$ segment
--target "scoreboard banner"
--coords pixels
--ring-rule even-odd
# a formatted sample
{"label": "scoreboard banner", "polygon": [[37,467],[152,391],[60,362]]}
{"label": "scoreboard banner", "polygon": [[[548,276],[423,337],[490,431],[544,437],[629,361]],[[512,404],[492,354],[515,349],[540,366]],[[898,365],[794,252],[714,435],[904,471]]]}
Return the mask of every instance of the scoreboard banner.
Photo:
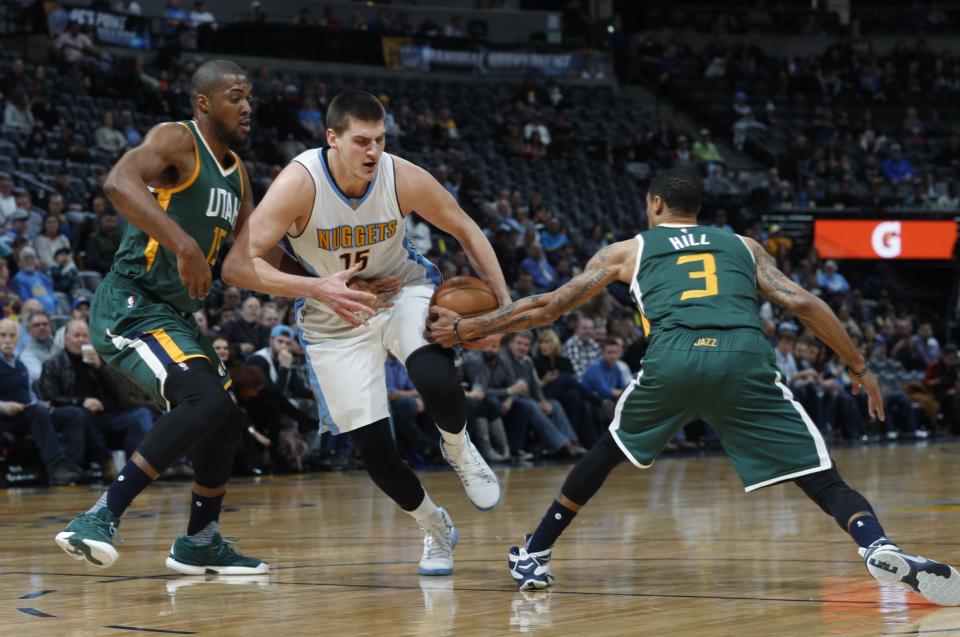
{"label": "scoreboard banner", "polygon": [[957,221],[909,220],[829,220],[816,219],[814,227],[814,244],[821,258],[846,259],[890,259],[951,260],[954,255],[954,248],[957,238]]}

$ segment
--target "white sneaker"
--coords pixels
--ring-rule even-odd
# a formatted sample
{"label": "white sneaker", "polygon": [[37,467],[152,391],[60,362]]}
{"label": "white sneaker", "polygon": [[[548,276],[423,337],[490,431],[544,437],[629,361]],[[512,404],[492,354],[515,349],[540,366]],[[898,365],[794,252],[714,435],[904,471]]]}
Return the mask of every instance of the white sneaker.
{"label": "white sneaker", "polygon": [[449,516],[443,508],[438,508],[437,513],[419,524],[425,533],[423,553],[417,570],[420,575],[430,576],[449,575],[453,574],[453,563],[452,552],[458,541],[458,534]]}
{"label": "white sneaker", "polygon": [[502,491],[498,477],[483,458],[475,446],[470,440],[468,434],[464,431],[464,442],[459,448],[455,448],[448,444],[445,440],[441,439],[441,447],[442,455],[458,474],[464,486],[467,495],[476,508],[482,511],[490,510],[497,505],[501,499]]}
{"label": "white sneaker", "polygon": [[885,539],[880,539],[868,548],[860,548],[859,553],[863,557],[869,573],[880,582],[893,583],[918,593],[933,603],[944,606],[960,606],[960,574],[954,567],[921,556],[907,553]]}

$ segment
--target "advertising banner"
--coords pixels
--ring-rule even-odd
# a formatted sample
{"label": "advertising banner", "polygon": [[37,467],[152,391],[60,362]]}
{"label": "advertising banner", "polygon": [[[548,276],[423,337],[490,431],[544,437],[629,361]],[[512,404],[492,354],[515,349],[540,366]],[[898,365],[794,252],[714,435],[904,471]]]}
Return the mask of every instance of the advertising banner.
{"label": "advertising banner", "polygon": [[149,50],[151,46],[151,21],[144,17],[93,9],[76,5],[53,2],[45,2],[44,7],[47,17],[48,30],[53,38],[65,32],[69,23],[76,22],[82,25],[98,44],[123,47],[140,50]]}
{"label": "advertising banner", "polygon": [[952,259],[957,236],[957,225],[955,221],[908,220],[823,220],[817,219],[814,228],[814,243],[821,258],[848,259],[899,259],[944,260]]}

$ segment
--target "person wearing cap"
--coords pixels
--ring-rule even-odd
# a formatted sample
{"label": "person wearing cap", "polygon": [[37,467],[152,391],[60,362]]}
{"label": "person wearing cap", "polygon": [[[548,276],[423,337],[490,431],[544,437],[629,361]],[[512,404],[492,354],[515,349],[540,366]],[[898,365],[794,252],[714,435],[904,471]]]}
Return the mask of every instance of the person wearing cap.
{"label": "person wearing cap", "polygon": [[881,171],[886,178],[892,183],[897,183],[904,180],[912,180],[914,177],[914,171],[910,162],[902,154],[902,150],[899,144],[895,143],[890,146],[890,155],[882,162]]}
{"label": "person wearing cap", "polygon": [[73,260],[71,251],[69,247],[59,247],[54,254],[54,264],[49,270],[49,275],[53,283],[56,292],[61,292],[69,296],[75,289],[82,286],[79,276],[79,272],[75,263]]}
{"label": "person wearing cap", "polygon": [[292,350],[294,334],[291,327],[284,325],[276,325],[271,329],[268,345],[252,353],[246,360],[246,364],[252,365],[260,369],[266,376],[272,385],[289,396],[301,398],[309,398],[313,395],[309,386],[305,383],[301,374],[296,373],[295,369],[296,359]]}
{"label": "person wearing cap", "polygon": [[[90,299],[84,296],[79,296],[72,301],[71,309],[70,320],[81,320],[87,323],[90,310]],[[55,333],[53,339],[55,352],[59,352],[63,350],[64,346],[64,340],[67,324],[63,324]]]}
{"label": "person wearing cap", "polygon": [[700,130],[700,138],[692,145],[692,155],[695,161],[699,164],[723,164],[724,160],[711,137],[710,131],[705,128]]}
{"label": "person wearing cap", "polygon": [[10,216],[8,221],[9,226],[0,237],[5,242],[12,246],[13,242],[20,237],[24,237],[29,238],[28,227],[29,213],[21,208],[17,208]]}

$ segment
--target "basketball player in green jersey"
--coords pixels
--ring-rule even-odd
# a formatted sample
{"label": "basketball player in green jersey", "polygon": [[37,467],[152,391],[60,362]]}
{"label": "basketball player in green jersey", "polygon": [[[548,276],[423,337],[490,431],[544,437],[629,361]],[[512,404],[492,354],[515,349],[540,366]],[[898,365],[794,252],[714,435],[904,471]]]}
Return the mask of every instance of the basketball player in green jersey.
{"label": "basketball player in green jersey", "polygon": [[[242,428],[228,391],[229,377],[193,317],[212,286],[212,273],[225,238],[242,227],[253,208],[250,184],[239,157],[228,148],[242,143],[250,130],[250,85],[243,71],[230,61],[214,60],[200,66],[190,81],[194,120],[157,125],[140,146],[126,153],[112,169],[103,188],[128,222],[112,269],[98,288],[92,304],[89,324],[93,345],[104,360],[150,394],[166,413],[157,421],[101,499],[55,537],[57,544],[72,557],[106,568],[120,556],[112,541],[125,508],[170,464],[190,452],[195,474],[187,533],[175,541],[166,562],[167,567],[184,574],[220,573],[237,575],[267,572],[266,562],[245,556],[225,542],[218,529],[220,509]],[[375,294],[351,290],[345,286],[355,270],[322,279],[309,279],[305,293],[356,319],[352,312],[371,312]],[[270,257],[279,267],[292,267],[276,250]]]}
{"label": "basketball player in green jersey", "polygon": [[865,389],[870,415],[883,420],[882,396],[877,381],[834,313],[824,302],[783,275],[765,250],[752,239],[696,223],[703,195],[700,175],[689,169],[673,169],[654,176],[647,195],[648,230],[630,240],[606,246],[591,259],[584,272],[553,292],[521,300],[492,313],[465,319],[443,308],[433,307],[427,337],[447,347],[464,340],[551,324],[616,281],[627,283],[650,329],[650,343],[639,375],[621,394],[610,429],[568,474],[559,496],[522,547],[511,547],[508,557],[512,577],[521,590],[545,588],[554,582],[549,565],[553,544],[583,505],[597,492],[611,470],[625,458],[640,468],[650,467],[664,446],[685,423],[701,418],[715,429],[747,492],[783,481],[793,481],[858,542],[869,573],[880,581],[902,584],[940,605],[960,605],[960,573],[948,565],[904,552],[885,535],[869,502],[843,482],[815,425],[783,383],[771,348],[760,332],[758,294],[792,311],[819,338],[840,355],[852,375],[854,394]]}

